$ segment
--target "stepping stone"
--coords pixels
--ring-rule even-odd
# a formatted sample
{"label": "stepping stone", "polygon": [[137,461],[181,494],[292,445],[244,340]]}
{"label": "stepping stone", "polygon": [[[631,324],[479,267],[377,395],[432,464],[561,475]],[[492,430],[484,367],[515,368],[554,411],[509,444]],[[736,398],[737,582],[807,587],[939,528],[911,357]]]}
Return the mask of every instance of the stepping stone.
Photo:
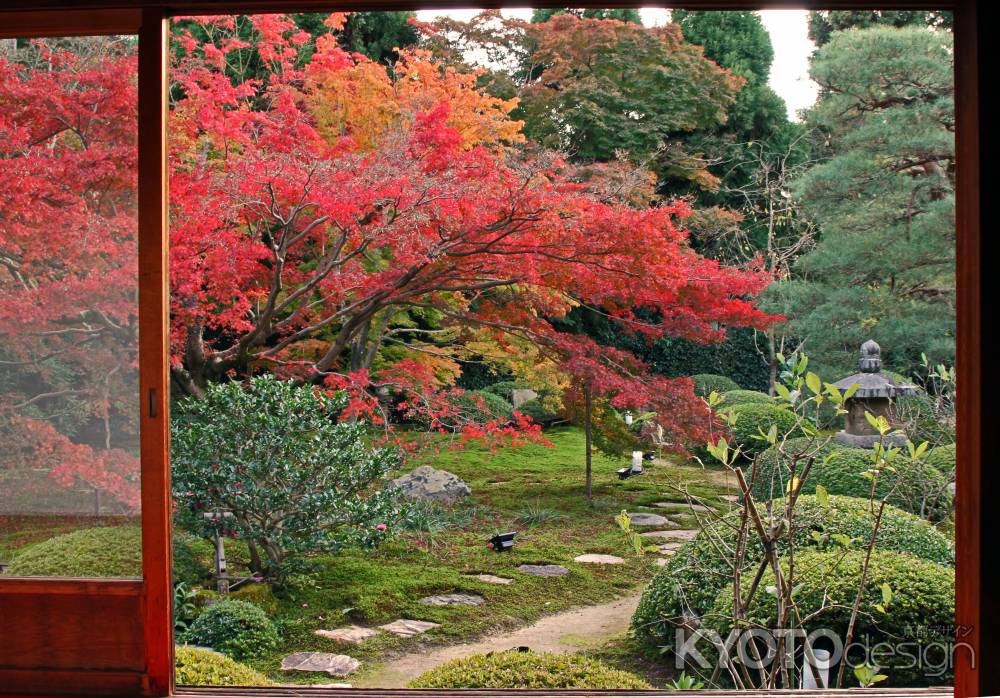
{"label": "stepping stone", "polygon": [[629,516],[630,523],[635,526],[655,526],[678,525],[667,518],[657,514],[643,513],[631,513]]}
{"label": "stepping stone", "polygon": [[353,644],[359,644],[368,638],[377,635],[377,630],[354,625],[344,627],[331,630],[325,630],[321,629],[315,631],[315,635],[336,641]]}
{"label": "stepping stone", "polygon": [[496,576],[489,574],[471,574],[469,575],[460,575],[463,577],[473,579],[490,584],[505,585],[509,585],[514,581],[513,579]]}
{"label": "stepping stone", "polygon": [[666,565],[669,560],[669,558],[665,557],[660,557],[662,558],[657,558],[655,562],[658,567],[662,567]]}
{"label": "stepping stone", "polygon": [[698,504],[690,504],[678,502],[657,502],[652,505],[659,508],[664,508],[671,509],[675,511],[679,511],[688,510],[703,513],[713,513],[716,511],[714,508]]}
{"label": "stepping stone", "polygon": [[671,539],[688,541],[693,539],[699,532],[698,530],[664,530],[662,531],[651,531],[640,534],[641,537]]}
{"label": "stepping stone", "polygon": [[682,547],[685,543],[681,542],[669,542],[658,545],[658,550],[660,554],[671,555],[675,553],[678,549]]}
{"label": "stepping stone", "polygon": [[737,495],[721,495],[719,498],[725,501],[730,502],[737,503],[740,501],[740,497]]}
{"label": "stepping stone", "polygon": [[316,652],[300,652],[287,656],[282,660],[281,670],[288,671],[324,672],[332,676],[341,677],[347,676],[357,670],[360,666],[360,661],[352,657],[345,655]]}
{"label": "stepping stone", "polygon": [[574,558],[574,561],[581,563],[598,564],[622,564],[626,561],[618,556],[603,554],[583,554]]}
{"label": "stepping stone", "polygon": [[562,566],[553,564],[536,565],[530,564],[522,564],[517,568],[523,573],[535,576],[548,577],[556,577],[563,576],[569,573],[568,569]]}
{"label": "stepping stone", "polygon": [[455,593],[454,594],[438,595],[426,597],[419,600],[418,603],[429,606],[449,606],[453,605],[472,606],[478,606],[485,602],[484,598],[478,595],[473,594]]}
{"label": "stepping stone", "polygon": [[379,626],[380,629],[393,633],[402,637],[411,637],[423,633],[440,626],[440,624],[427,621],[400,619],[388,624]]}

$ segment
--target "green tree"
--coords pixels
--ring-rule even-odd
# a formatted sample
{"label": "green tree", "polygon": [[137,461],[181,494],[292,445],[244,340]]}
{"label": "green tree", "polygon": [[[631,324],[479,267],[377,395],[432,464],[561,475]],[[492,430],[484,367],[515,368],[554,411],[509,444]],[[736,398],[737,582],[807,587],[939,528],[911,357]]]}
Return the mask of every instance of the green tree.
{"label": "green tree", "polygon": [[533,10],[531,22],[536,23],[542,23],[547,21],[556,14],[572,14],[581,18],[594,19],[611,19],[643,25],[639,10],[635,8],[602,9],[594,8],[581,9],[561,8],[545,8]]}
{"label": "green tree", "polygon": [[954,117],[951,33],[929,30],[921,26],[900,29],[883,27],[834,33],[813,59],[810,76],[822,87],[820,100],[808,113],[808,123],[821,132],[829,158],[810,168],[790,185],[791,194],[821,231],[816,247],[799,259],[794,269],[797,279],[775,289],[774,296],[788,318],[788,331],[804,341],[817,369],[831,378],[855,368],[857,346],[870,337],[882,344],[885,368],[908,374],[919,364],[922,351],[949,364],[954,354],[955,293],[954,158]]}
{"label": "green tree", "polygon": [[392,65],[398,57],[397,49],[416,44],[420,36],[409,21],[415,16],[413,12],[395,11],[355,12],[348,14],[345,24],[338,37],[338,42],[345,50],[361,53],[372,59],[385,65]]}
{"label": "green tree", "polygon": [[895,27],[926,26],[951,29],[952,23],[952,15],[951,11],[927,10],[841,10],[837,11],[813,11],[808,14],[809,38],[820,48],[828,43],[833,32],[849,29],[862,29],[878,26]]}

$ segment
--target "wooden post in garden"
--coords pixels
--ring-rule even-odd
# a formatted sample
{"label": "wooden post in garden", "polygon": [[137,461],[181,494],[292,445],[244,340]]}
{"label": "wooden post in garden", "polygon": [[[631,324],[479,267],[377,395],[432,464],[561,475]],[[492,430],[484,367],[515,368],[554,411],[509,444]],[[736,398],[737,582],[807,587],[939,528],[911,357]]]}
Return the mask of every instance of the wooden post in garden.
{"label": "wooden post in garden", "polygon": [[592,500],[592,443],[591,432],[592,428],[591,421],[591,394],[589,382],[584,387],[585,413],[585,428],[586,494],[588,500]]}

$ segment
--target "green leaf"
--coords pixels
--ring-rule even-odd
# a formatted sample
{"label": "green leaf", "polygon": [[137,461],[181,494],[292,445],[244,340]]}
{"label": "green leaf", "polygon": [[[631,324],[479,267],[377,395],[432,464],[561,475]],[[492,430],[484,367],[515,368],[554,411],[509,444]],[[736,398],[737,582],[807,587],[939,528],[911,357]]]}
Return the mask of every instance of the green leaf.
{"label": "green leaf", "polygon": [[826,488],[820,484],[816,484],[815,494],[816,498],[821,507],[825,508],[829,507],[830,501],[829,494]]}
{"label": "green leaf", "polygon": [[806,376],[806,385],[813,393],[819,395],[822,391],[822,382],[818,375],[810,371]]}

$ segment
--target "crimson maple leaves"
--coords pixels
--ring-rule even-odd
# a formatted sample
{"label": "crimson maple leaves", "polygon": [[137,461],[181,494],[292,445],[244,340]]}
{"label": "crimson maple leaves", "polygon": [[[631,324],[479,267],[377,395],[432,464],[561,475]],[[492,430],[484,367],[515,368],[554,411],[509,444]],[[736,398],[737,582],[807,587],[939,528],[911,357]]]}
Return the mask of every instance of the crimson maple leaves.
{"label": "crimson maple leaves", "polygon": [[[171,251],[171,369],[177,390],[198,396],[208,383],[261,370],[355,392],[354,413],[377,414],[379,387],[401,396],[404,411],[440,424],[454,389],[420,357],[439,350],[440,342],[408,343],[409,355],[389,361],[382,350],[398,330],[447,335],[450,344],[491,342],[502,350],[530,346],[538,357],[619,408],[653,410],[676,446],[704,438],[710,417],[686,380],[655,377],[636,357],[557,330],[553,323],[579,304],[601,309],[628,331],[653,339],[666,334],[708,342],[723,338],[725,326],[765,326],[769,320],[751,301],[770,279],[758,271],[724,267],[691,251],[681,225],[689,210],[683,201],[635,207],[627,196],[611,196],[556,155],[527,147],[510,112],[516,105],[478,93],[474,81],[418,51],[404,52],[395,74],[339,48],[330,35],[311,42],[287,17],[251,17],[252,32],[238,32],[232,18],[202,18],[178,34],[170,122]],[[60,365],[86,372],[87,384],[100,385],[134,369],[134,355],[113,350],[111,343],[134,339],[134,131],[134,70],[130,58],[108,53],[89,56],[89,75],[104,96],[89,103],[79,99],[81,87],[57,70],[0,60],[0,132],[4,132],[3,176],[17,185],[0,193],[0,251],[3,261],[0,330],[10,341],[3,359],[29,360],[45,375],[46,353],[58,352]],[[528,419],[460,426],[468,436],[531,433]],[[21,419],[29,388],[4,385],[0,406],[6,420]],[[96,416],[109,412],[108,398],[93,390],[80,395]],[[433,311],[436,324],[413,328],[399,319]],[[88,130],[74,128],[84,109],[72,103],[89,105]],[[252,78],[243,70],[251,58],[267,67]],[[96,343],[115,361],[91,363]],[[95,459],[110,461],[99,444],[88,444]],[[335,14],[327,24],[335,31],[343,17]]]}

